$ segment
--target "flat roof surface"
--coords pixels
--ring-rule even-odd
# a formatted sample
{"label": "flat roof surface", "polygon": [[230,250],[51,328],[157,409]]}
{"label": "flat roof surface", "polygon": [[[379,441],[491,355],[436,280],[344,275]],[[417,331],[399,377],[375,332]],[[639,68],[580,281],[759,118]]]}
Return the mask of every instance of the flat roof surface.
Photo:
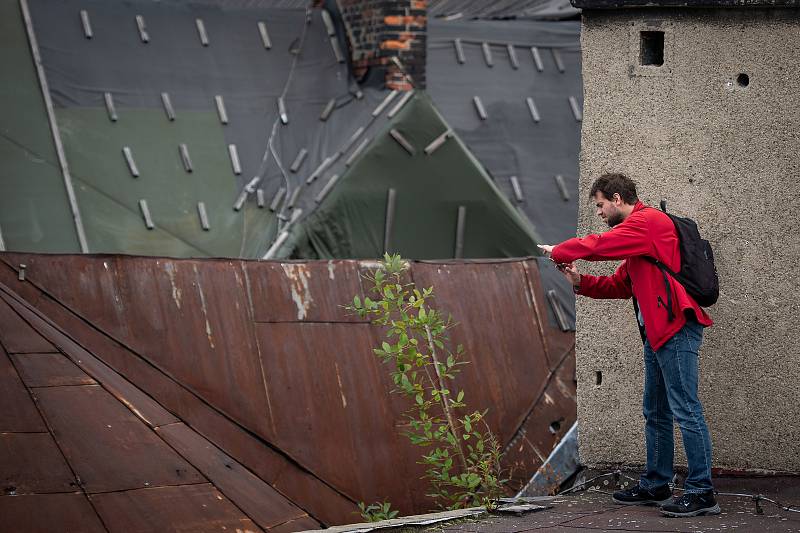
{"label": "flat roof surface", "polygon": [[571,0],[573,7],[583,9],[607,9],[653,7],[666,7],[705,8],[711,7],[716,8],[768,7],[781,7],[796,8],[800,7],[800,0]]}

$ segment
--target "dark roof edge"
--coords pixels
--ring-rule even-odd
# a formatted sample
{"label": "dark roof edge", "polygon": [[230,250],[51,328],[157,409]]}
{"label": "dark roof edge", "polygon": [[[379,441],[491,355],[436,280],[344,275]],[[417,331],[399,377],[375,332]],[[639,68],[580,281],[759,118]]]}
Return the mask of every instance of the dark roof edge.
{"label": "dark roof edge", "polygon": [[760,8],[768,7],[781,8],[800,8],[800,0],[570,0],[573,7],[586,10],[661,7],[692,8]]}

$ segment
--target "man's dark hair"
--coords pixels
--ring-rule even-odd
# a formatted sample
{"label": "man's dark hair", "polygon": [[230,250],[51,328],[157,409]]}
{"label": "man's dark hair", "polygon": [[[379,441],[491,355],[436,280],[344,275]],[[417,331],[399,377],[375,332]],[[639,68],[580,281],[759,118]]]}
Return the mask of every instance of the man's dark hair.
{"label": "man's dark hair", "polygon": [[597,192],[601,192],[607,200],[612,200],[614,193],[619,194],[621,199],[627,204],[631,205],[635,204],[638,200],[635,183],[630,179],[624,175],[619,173],[605,173],[595,180],[591,188],[590,197],[594,197]]}

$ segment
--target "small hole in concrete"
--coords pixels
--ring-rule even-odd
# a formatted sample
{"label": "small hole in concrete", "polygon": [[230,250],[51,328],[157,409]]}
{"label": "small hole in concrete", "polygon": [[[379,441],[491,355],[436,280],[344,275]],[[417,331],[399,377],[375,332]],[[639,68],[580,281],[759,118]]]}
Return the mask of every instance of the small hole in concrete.
{"label": "small hole in concrete", "polygon": [[640,31],[640,61],[641,65],[658,66],[662,66],[664,62],[664,32],[658,31]]}
{"label": "small hole in concrete", "polygon": [[747,74],[741,73],[737,76],[736,82],[737,80],[737,84],[741,87],[747,87],[749,84],[749,77]]}
{"label": "small hole in concrete", "polygon": [[598,385],[598,386],[602,384],[602,371],[596,371],[596,385]]}

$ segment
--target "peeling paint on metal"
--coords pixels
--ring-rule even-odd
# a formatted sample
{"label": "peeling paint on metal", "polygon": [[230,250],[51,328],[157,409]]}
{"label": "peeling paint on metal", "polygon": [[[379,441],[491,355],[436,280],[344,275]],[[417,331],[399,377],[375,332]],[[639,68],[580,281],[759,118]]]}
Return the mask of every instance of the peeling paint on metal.
{"label": "peeling paint on metal", "polygon": [[299,264],[285,263],[281,265],[286,276],[290,279],[291,297],[297,307],[297,319],[302,320],[306,318],[313,302],[313,298],[309,289],[308,280],[311,276],[310,272],[305,264]]}
{"label": "peeling paint on metal", "polygon": [[175,281],[175,269],[173,263],[165,263],[165,270],[169,278],[170,283],[172,290],[172,298],[176,305],[179,310],[181,309],[181,298],[182,294],[181,289],[176,286]]}
{"label": "peeling paint on metal", "polygon": [[547,405],[554,405],[555,402],[554,401],[552,397],[546,392],[544,394],[544,400]]}
{"label": "peeling paint on metal", "polygon": [[341,378],[339,369],[338,364],[334,361],[334,365],[338,383],[340,393],[343,407],[346,408],[347,406],[347,401],[345,396]]}
{"label": "peeling paint on metal", "polygon": [[328,261],[328,271],[330,281],[335,279],[335,267],[333,261]]}
{"label": "peeling paint on metal", "polygon": [[567,384],[562,380],[558,377],[556,377],[555,380],[556,385],[562,395],[563,396],[572,400],[576,400],[576,395],[572,392]]}
{"label": "peeling paint on metal", "polygon": [[207,337],[209,341],[210,346],[213,350],[215,347],[212,331],[210,325],[208,318],[207,312],[207,308],[205,298],[200,281],[199,276],[196,264],[193,267],[197,281],[196,283],[201,301],[201,307],[205,321],[205,329]]}

